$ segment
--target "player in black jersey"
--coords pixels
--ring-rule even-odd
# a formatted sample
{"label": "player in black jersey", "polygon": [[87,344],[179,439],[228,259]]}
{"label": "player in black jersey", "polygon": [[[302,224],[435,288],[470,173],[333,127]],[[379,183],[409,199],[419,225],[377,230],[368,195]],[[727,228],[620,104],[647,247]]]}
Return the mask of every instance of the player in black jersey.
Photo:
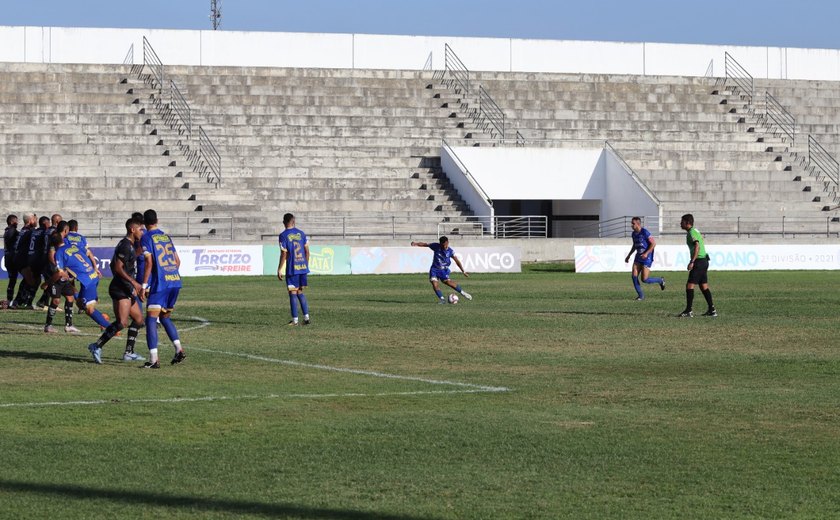
{"label": "player in black jersey", "polygon": [[136,280],[137,257],[134,244],[140,240],[143,234],[143,226],[134,219],[128,219],[125,224],[127,232],[126,236],[116,246],[111,262],[113,277],[109,287],[109,294],[113,302],[116,319],[105,330],[97,341],[88,347],[92,352],[96,350],[98,354],[94,359],[101,359],[101,348],[115,335],[128,325],[128,331],[126,347],[123,357],[123,361],[141,361],[145,359],[134,352],[135,342],[140,330],[144,325],[143,315],[137,302],[145,296],[142,287]]}
{"label": "player in black jersey", "polygon": [[8,275],[7,298],[7,302],[11,303],[14,297],[14,292],[18,276],[18,270],[15,263],[15,244],[17,243],[20,233],[18,229],[18,217],[13,214],[7,216],[7,226],[4,232],[4,263]]}
{"label": "player in black jersey", "polygon": [[73,306],[75,290],[73,281],[69,279],[63,279],[56,275],[58,268],[55,257],[56,250],[62,246],[69,231],[68,222],[61,221],[56,227],[55,231],[51,234],[49,239],[50,247],[47,259],[45,271],[48,275],[48,289],[49,295],[47,316],[44,329],[44,333],[56,333],[52,325],[61,297],[65,299],[64,309],[65,317],[65,325],[64,332],[69,333],[77,333],[81,331],[73,326]]}
{"label": "player in black jersey", "polygon": [[26,214],[24,217],[24,225],[14,245],[14,263],[19,273],[23,276],[23,281],[19,284],[17,295],[11,305],[12,308],[23,308],[29,292],[29,285],[28,254],[28,245],[38,217],[34,214]]}

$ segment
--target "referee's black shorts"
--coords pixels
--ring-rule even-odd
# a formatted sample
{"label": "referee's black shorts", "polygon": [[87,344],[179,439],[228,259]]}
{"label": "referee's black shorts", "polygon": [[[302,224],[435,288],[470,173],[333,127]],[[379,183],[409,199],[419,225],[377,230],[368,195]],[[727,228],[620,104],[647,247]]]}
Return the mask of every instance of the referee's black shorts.
{"label": "referee's black shorts", "polygon": [[703,258],[697,258],[693,265],[693,267],[688,276],[688,283],[695,284],[708,284],[708,279],[709,257],[707,256]]}

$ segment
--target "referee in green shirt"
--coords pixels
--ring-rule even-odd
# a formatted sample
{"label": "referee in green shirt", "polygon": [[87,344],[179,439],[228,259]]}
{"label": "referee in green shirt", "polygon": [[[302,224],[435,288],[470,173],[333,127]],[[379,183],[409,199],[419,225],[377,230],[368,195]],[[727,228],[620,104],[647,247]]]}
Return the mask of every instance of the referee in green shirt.
{"label": "referee in green shirt", "polygon": [[694,289],[695,285],[699,285],[702,293],[708,305],[708,309],[702,316],[715,317],[719,316],[713,303],[712,296],[708,282],[709,257],[706,252],[702,234],[694,226],[694,218],[692,214],[686,214],[681,217],[681,228],[687,232],[686,241],[690,251],[691,259],[687,267],[689,274],[686,286],[686,308],[677,317],[690,318],[694,316],[693,311]]}

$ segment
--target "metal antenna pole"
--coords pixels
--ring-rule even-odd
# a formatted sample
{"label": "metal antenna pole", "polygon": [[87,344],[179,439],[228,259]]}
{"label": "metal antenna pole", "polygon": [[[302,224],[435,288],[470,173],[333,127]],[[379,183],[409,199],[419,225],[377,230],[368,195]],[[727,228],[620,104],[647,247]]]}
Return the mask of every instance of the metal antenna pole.
{"label": "metal antenna pole", "polygon": [[221,10],[221,4],[222,0],[211,0],[211,12],[210,17],[212,24],[213,30],[218,30],[221,24],[222,13]]}

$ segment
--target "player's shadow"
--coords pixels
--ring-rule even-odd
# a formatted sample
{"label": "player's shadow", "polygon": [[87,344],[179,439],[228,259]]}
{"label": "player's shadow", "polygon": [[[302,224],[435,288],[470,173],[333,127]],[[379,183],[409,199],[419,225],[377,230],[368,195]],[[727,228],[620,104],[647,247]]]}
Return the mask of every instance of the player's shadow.
{"label": "player's shadow", "polygon": [[33,360],[73,361],[85,361],[91,358],[88,356],[76,356],[46,352],[15,351],[13,350],[0,350],[0,358],[13,358]]}
{"label": "player's shadow", "polygon": [[531,314],[542,314],[551,315],[555,314],[568,315],[583,315],[606,316],[636,316],[636,313],[622,312],[609,312],[595,311],[573,310],[545,310],[543,311],[532,311]]}
{"label": "player's shadow", "polygon": [[287,503],[266,503],[250,501],[228,500],[205,497],[144,492],[133,489],[128,492],[124,490],[96,488],[77,485],[37,483],[13,481],[0,479],[0,491],[41,495],[48,495],[83,500],[96,499],[145,506],[164,507],[192,512],[200,511],[217,512],[227,512],[236,515],[257,515],[270,518],[279,518],[294,517],[312,519],[342,519],[377,520],[381,519],[408,520],[423,520],[434,518],[352,510],[310,507]]}

